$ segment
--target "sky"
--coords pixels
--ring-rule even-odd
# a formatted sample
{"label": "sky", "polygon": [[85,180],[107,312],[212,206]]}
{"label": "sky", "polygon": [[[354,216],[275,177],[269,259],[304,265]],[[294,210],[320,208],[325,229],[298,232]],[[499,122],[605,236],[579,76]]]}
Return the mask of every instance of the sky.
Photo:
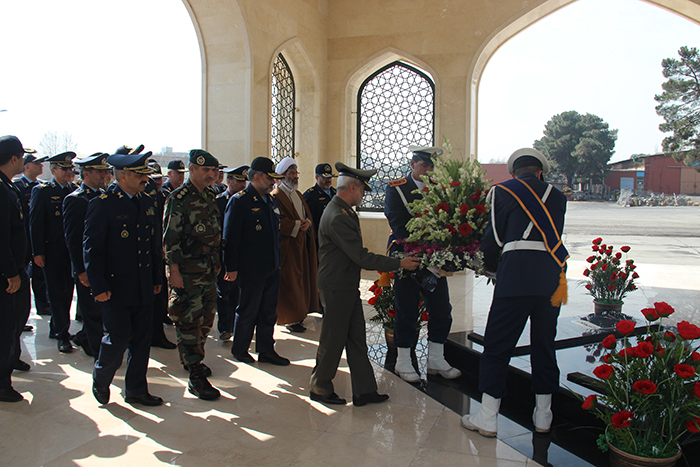
{"label": "sky", "polygon": [[508,41],[494,54],[484,70],[479,91],[478,158],[481,162],[504,161],[518,148],[531,147],[534,141],[542,137],[545,125],[553,116],[569,110],[597,115],[619,132],[612,161],[629,159],[632,154],[653,154],[662,152],[661,142],[665,135],[657,129],[663,119],[656,114],[654,95],[662,92],[661,85],[665,80],[660,62],[665,58],[677,58],[681,46],[700,47],[700,29],[697,24],[675,14],[638,0],[579,0],[542,19]]}
{"label": "sky", "polygon": [[[0,50],[4,59],[0,80],[0,117],[0,134],[17,134],[26,147],[36,148],[43,134],[49,131],[69,132],[78,146],[77,153],[112,152],[120,145],[144,145],[155,152],[166,146],[181,152],[201,146],[202,73],[200,51],[192,22],[181,0],[20,0],[0,2],[0,17],[5,20],[0,32]],[[545,124],[553,115],[570,110],[596,114],[620,132],[612,161],[627,159],[633,154],[660,152],[663,135],[657,128],[662,119],[656,115],[654,96],[662,91],[661,59],[675,56],[683,45],[700,47],[700,28],[686,19],[639,0],[580,0],[549,15],[505,43],[490,59],[483,74],[479,90],[478,158],[481,162],[504,161],[517,148],[530,146],[541,137]],[[14,72],[8,72],[10,63],[15,65]]]}

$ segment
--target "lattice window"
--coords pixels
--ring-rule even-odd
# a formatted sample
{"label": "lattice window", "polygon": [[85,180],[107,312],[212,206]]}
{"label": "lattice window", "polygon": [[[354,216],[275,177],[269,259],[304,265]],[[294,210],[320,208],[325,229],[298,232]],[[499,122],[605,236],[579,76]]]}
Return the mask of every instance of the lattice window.
{"label": "lattice window", "polygon": [[432,146],[434,139],[434,109],[435,105],[434,84],[428,75],[402,62],[394,62],[373,73],[361,86],[358,93],[358,159],[358,168],[367,169],[377,169],[379,173],[372,179],[373,191],[365,196],[359,209],[383,211],[386,184],[391,180],[405,176],[408,170],[409,154],[407,147],[411,145]]}
{"label": "lattice window", "polygon": [[295,89],[293,77],[290,69],[282,54],[278,55],[273,66],[271,93],[271,158],[276,165],[286,156],[294,157],[295,110]]}

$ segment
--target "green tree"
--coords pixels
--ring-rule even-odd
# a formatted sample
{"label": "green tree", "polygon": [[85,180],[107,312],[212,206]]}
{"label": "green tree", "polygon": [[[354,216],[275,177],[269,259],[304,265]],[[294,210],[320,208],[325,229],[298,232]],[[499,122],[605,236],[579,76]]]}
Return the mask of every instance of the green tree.
{"label": "green tree", "polygon": [[695,166],[696,170],[700,171],[700,53],[697,48],[684,47],[679,50],[680,60],[669,58],[662,60],[663,75],[668,80],[662,84],[663,93],[655,96],[655,100],[660,104],[656,106],[656,113],[663,117],[666,122],[659,125],[659,129],[664,133],[673,132],[670,136],[665,137],[662,143],[664,151],[670,153],[676,160],[684,162],[688,165]]}
{"label": "green tree", "polygon": [[540,150],[549,160],[555,173],[560,173],[566,178],[568,186],[572,187],[575,182],[590,180],[594,182],[600,182],[607,169],[607,164],[613,154],[618,130],[611,130],[608,124],[599,117],[589,113],[582,115],[575,111],[567,111],[552,117],[545,126],[543,138],[534,141],[534,148]]}

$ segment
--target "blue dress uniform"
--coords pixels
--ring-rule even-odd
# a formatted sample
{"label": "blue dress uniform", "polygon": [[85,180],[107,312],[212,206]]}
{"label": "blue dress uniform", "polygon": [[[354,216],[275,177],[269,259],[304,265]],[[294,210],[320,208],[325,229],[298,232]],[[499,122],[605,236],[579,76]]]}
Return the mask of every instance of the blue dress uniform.
{"label": "blue dress uniform", "polygon": [[[45,263],[44,272],[51,311],[51,332],[59,341],[59,349],[63,344],[65,352],[72,349],[69,342],[70,312],[73,296],[73,278],[71,272],[71,264],[63,230],[63,222],[62,207],[64,198],[76,189],[77,185],[71,182],[64,187],[54,180],[48,183],[43,183],[33,188],[31,197],[30,212],[30,237],[33,256],[45,256]],[[58,163],[62,167],[72,167],[71,160],[75,157],[75,153],[69,151],[50,158],[47,162]]]}
{"label": "blue dress uniform", "polygon": [[278,303],[280,280],[280,244],[281,240],[279,224],[280,220],[277,202],[269,195],[263,198],[250,183],[246,188],[231,197],[226,210],[224,220],[224,235],[226,242],[224,253],[224,262],[228,272],[238,272],[237,280],[239,284],[240,301],[236,311],[236,316],[232,352],[247,353],[256,327],[256,350],[259,354],[274,352],[274,328],[277,318],[276,308]]}
{"label": "blue dress uniform", "polygon": [[[97,358],[103,333],[101,308],[92,295],[89,287],[82,285],[78,276],[86,271],[83,256],[83,234],[89,201],[103,194],[103,190],[90,187],[83,182],[80,187],[64,198],[63,203],[63,225],[65,237],[71,262],[73,276],[75,283],[78,303],[83,317],[83,329],[76,334],[74,340],[91,356]],[[79,166],[102,170],[110,169],[106,161],[107,154],[97,153],[78,162]]]}
{"label": "blue dress uniform", "polygon": [[[223,279],[227,268],[223,267],[222,268],[217,279],[217,293],[218,297],[217,304],[217,312],[218,318],[217,327],[220,334],[229,333],[233,332],[235,312],[239,299],[238,281],[227,281]],[[227,190],[217,196],[216,201],[219,211],[221,215],[220,224],[224,226],[224,214],[228,203],[232,195]]]}
{"label": "blue dress uniform", "polygon": [[[20,317],[16,311],[18,307],[17,301],[21,301],[28,311],[30,295],[28,278],[25,271],[26,265],[26,259],[27,241],[19,192],[7,175],[0,170],[0,400],[7,401],[19,401],[23,398],[11,388],[11,374],[20,354],[20,334],[26,320],[26,316]],[[7,293],[8,279],[19,275],[21,281],[19,289],[13,293]]]}
{"label": "blue dress uniform", "polygon": [[[497,273],[494,294],[485,333],[484,350],[480,362],[479,389],[497,399],[506,396],[506,379],[509,360],[529,317],[531,325],[531,345],[532,389],[537,394],[552,394],[559,389],[559,370],[556,362],[555,345],[556,328],[560,307],[551,305],[550,298],[559,285],[559,277],[562,270],[548,251],[516,248],[510,249],[509,244],[522,240],[542,243],[542,235],[534,227],[524,239],[524,234],[530,223],[530,219],[513,196],[497,186],[492,189],[492,217],[483,237],[481,247],[486,268]],[[544,204],[549,212],[559,234],[563,231],[566,202],[565,196],[555,188],[551,188]],[[549,186],[529,172],[517,177],[533,189],[541,200]]]}
{"label": "blue dress uniform", "polygon": [[[89,202],[85,223],[83,253],[88,278],[93,296],[97,297],[106,292],[111,292],[111,298],[101,303],[103,322],[105,334],[102,340],[93,375],[94,385],[101,388],[108,388],[116,371],[120,367],[125,349],[128,353],[124,395],[128,398],[149,397],[146,378],[149,357],[154,296],[154,286],[162,285],[162,270],[163,266],[161,240],[158,234],[158,210],[155,199],[147,193],[141,192],[132,197],[117,183],[102,194]],[[152,173],[143,162],[148,156],[112,156],[107,159],[108,163],[118,168],[124,167],[125,161],[136,160],[131,164],[141,173]]]}
{"label": "blue dress uniform", "polygon": [[[419,304],[422,294],[430,318],[428,322],[428,340],[440,344],[445,343],[451,328],[452,320],[447,277],[438,278],[436,290],[429,291],[419,285],[409,276],[401,278],[396,278],[394,282],[395,304],[397,313],[395,319],[395,342],[397,347],[410,348],[413,344],[416,333],[416,324],[419,313]],[[385,206],[384,211],[392,231],[390,249],[391,253],[403,251],[403,245],[394,240],[404,240],[410,235],[405,226],[412,217],[405,205],[423,196],[412,192],[418,188],[411,176],[389,182],[386,189]]]}
{"label": "blue dress uniform", "polygon": [[[50,310],[43,269],[33,263],[32,258],[32,252],[30,247],[27,247],[27,253],[28,265],[27,272],[31,280],[31,286],[34,297],[35,307],[38,315],[50,315]],[[40,180],[31,180],[23,175],[14,181],[15,186],[17,187],[20,193],[27,236],[29,246],[29,214],[32,189],[40,184]],[[34,160],[36,161],[44,159],[44,158]]]}
{"label": "blue dress uniform", "polygon": [[[336,195],[337,191],[332,185],[330,188],[330,195],[327,193],[317,184],[304,192],[303,196],[309,207],[310,213],[313,223],[315,232],[318,232],[320,227],[320,220],[323,213],[331,199]],[[316,238],[316,245],[318,250],[318,235]]]}

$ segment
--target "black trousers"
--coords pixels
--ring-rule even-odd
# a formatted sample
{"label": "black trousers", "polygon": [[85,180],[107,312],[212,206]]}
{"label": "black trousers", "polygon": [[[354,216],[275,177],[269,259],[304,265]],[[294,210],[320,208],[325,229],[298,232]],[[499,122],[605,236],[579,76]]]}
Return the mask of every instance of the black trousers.
{"label": "black trousers", "polygon": [[233,332],[235,315],[239,300],[239,290],[237,281],[224,281],[225,272],[223,267],[217,279],[217,310],[218,318],[217,327],[220,334],[226,332]]}
{"label": "black trousers", "polygon": [[83,344],[87,344],[93,353],[95,360],[99,353],[101,342],[103,335],[102,310],[100,304],[96,302],[91,293],[90,288],[84,286],[76,279],[75,284],[76,288],[78,305],[82,313],[83,323],[82,329],[76,334],[76,338]]}
{"label": "black trousers", "polygon": [[94,381],[100,386],[108,387],[111,383],[117,370],[121,365],[125,350],[127,353],[127,366],[125,378],[125,397],[140,396],[145,395],[148,391],[146,376],[150,352],[152,316],[153,310],[152,304],[141,306],[117,306],[108,301],[101,304],[105,334],[102,340],[98,357],[93,374]]}
{"label": "black trousers", "polygon": [[14,366],[20,355],[20,335],[26,319],[22,322],[22,328],[18,324],[21,319],[17,313],[17,303],[26,300],[23,296],[29,296],[29,281],[25,270],[18,271],[21,281],[20,288],[17,292],[10,294],[6,292],[9,282],[5,277],[0,276],[0,388],[5,388],[11,386],[11,376]]}
{"label": "black trousers", "polygon": [[555,345],[557,323],[560,307],[551,306],[550,297],[538,296],[524,296],[522,297],[494,298],[491,306],[484,338],[484,351],[480,360],[479,389],[495,398],[503,398],[506,394],[506,380],[509,362],[529,317],[530,326],[532,389],[535,394],[553,394],[559,389],[559,371],[556,360]]}
{"label": "black trousers", "polygon": [[58,339],[69,339],[70,317],[70,312],[73,296],[74,281],[72,275],[70,261],[67,259],[55,258],[47,258],[45,267],[43,268],[51,311],[51,332],[55,334]]}
{"label": "black trousers", "polygon": [[34,297],[35,308],[37,312],[43,312],[50,311],[50,306],[47,293],[43,268],[38,267],[32,261],[27,268],[27,273],[31,280],[31,287]]}
{"label": "black trousers", "polygon": [[450,299],[447,278],[443,277],[438,280],[438,285],[433,292],[429,292],[421,287],[410,277],[405,277],[401,279],[396,278],[394,284],[396,315],[395,322],[395,342],[397,347],[410,348],[413,344],[416,333],[416,325],[419,315],[419,303],[422,297],[425,302],[426,310],[429,314],[428,327],[428,340],[435,343],[444,344],[450,332],[452,321]]}
{"label": "black trousers", "polygon": [[256,336],[256,353],[266,353],[274,350],[274,328],[277,318],[277,309],[280,281],[280,273],[279,269],[268,275],[248,274],[239,274],[237,280],[239,284],[240,300],[236,313],[232,350],[247,352],[250,346],[254,331]]}
{"label": "black trousers", "polygon": [[17,347],[16,351],[17,355],[16,360],[20,358],[21,354],[21,347],[20,340],[23,329],[27,322],[30,313],[31,303],[31,294],[30,279],[26,273],[26,269],[20,271],[21,284],[17,292],[14,293],[14,308],[16,324],[16,334],[15,338]]}

